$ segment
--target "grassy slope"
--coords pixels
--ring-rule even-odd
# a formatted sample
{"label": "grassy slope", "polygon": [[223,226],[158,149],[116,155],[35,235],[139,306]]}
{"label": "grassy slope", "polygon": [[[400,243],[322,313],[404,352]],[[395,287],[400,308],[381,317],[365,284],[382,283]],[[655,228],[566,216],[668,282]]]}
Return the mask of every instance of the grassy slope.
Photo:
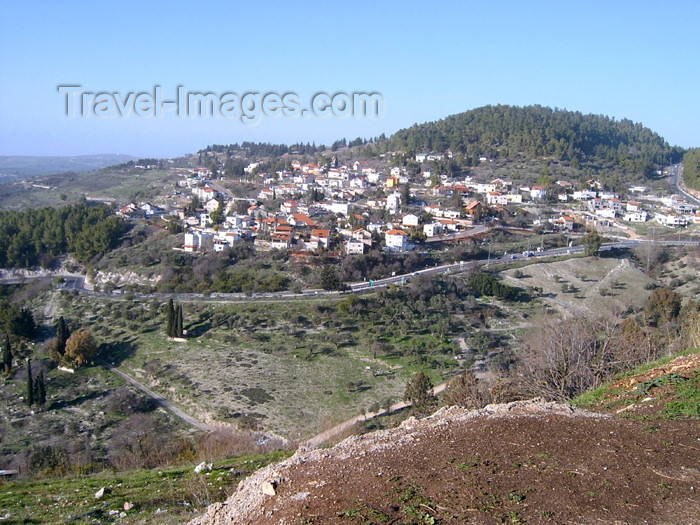
{"label": "grassy slope", "polygon": [[700,349],[692,349],[673,356],[669,356],[640,366],[629,372],[623,374],[595,389],[581,395],[571,402],[576,406],[592,410],[621,413],[626,417],[645,420],[658,418],[667,419],[700,419]]}
{"label": "grassy slope", "polygon": [[[186,522],[212,502],[222,501],[231,494],[240,480],[263,466],[283,458],[288,453],[276,452],[263,455],[233,457],[215,462],[211,472],[195,473],[193,464],[157,469],[126,472],[106,472],[72,478],[53,478],[19,481],[0,481],[0,516],[7,516],[2,522],[6,524],[33,523],[37,524],[64,523],[86,524],[91,523],[154,524],[172,524]],[[103,487],[107,488],[105,496],[95,499],[95,493]],[[123,511],[127,502],[134,506],[129,511]]]}

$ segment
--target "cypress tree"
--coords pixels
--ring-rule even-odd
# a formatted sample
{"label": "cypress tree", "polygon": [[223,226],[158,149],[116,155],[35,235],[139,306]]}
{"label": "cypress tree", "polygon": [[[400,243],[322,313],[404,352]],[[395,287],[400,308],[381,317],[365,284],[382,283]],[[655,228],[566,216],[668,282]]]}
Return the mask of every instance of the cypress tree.
{"label": "cypress tree", "polygon": [[173,301],[171,297],[167,302],[166,311],[166,334],[169,338],[174,336],[174,310]]}
{"label": "cypress tree", "polygon": [[182,338],[183,334],[183,316],[182,307],[179,303],[177,307],[176,333],[176,337]]}
{"label": "cypress tree", "polygon": [[34,396],[34,385],[32,376],[31,363],[30,358],[27,362],[27,403],[30,407],[35,403]]}
{"label": "cypress tree", "polygon": [[12,360],[11,345],[9,335],[5,332],[5,340],[3,345],[2,358],[2,366],[4,374],[9,374],[12,367]]}
{"label": "cypress tree", "polygon": [[67,325],[63,316],[60,316],[57,323],[56,330],[56,335],[57,343],[56,350],[62,357],[65,353],[66,342],[70,336],[70,334]]}
{"label": "cypress tree", "polygon": [[41,371],[37,377],[34,382],[35,390],[34,394],[34,398],[36,403],[43,406],[45,404],[46,400],[45,380],[43,371]]}

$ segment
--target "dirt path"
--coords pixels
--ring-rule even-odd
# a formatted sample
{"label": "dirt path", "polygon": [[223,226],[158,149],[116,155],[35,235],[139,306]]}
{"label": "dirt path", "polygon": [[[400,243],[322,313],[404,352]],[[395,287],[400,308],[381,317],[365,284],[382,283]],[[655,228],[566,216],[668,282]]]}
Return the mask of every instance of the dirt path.
{"label": "dirt path", "polygon": [[[345,432],[358,422],[369,420],[379,416],[392,413],[410,406],[410,404],[402,401],[394,404],[387,410],[382,410],[375,412],[369,412],[355,416],[301,443],[302,447],[315,448],[337,436]],[[437,395],[445,389],[448,383],[446,382],[433,388],[433,394]]]}
{"label": "dirt path", "polygon": [[120,376],[132,385],[139,389],[158,402],[164,408],[172,413],[177,417],[181,419],[191,426],[199,430],[206,431],[212,430],[212,427],[195,419],[191,416],[187,414],[177,407],[173,405],[171,401],[160,396],[155,392],[129,375],[114,367],[102,360],[98,360],[99,363],[111,372]]}
{"label": "dirt path", "polygon": [[43,311],[44,321],[47,326],[51,326],[54,318],[56,314],[57,306],[57,300],[58,290],[54,290],[51,295],[50,299],[46,303]]}

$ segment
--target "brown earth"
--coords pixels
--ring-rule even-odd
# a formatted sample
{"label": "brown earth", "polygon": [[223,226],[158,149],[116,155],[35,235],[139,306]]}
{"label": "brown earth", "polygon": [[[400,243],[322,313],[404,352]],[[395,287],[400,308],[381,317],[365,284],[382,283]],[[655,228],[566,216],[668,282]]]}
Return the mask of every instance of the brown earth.
{"label": "brown earth", "polygon": [[226,503],[212,505],[205,514],[192,521],[190,525],[257,524],[454,524],[471,523],[686,524],[700,523],[700,430],[698,422],[659,420],[651,432],[647,422],[593,413],[563,405],[534,400],[487,407],[477,412],[448,407],[423,420],[409,419],[397,428],[348,439],[331,449],[301,450],[286,461],[266,468],[243,481],[234,495]]}

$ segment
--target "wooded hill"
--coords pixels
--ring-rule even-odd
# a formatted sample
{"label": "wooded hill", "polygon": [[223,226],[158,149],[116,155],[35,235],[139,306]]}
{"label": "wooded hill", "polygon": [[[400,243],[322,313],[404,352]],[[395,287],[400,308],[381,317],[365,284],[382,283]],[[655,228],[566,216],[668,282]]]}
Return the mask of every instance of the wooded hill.
{"label": "wooded hill", "polygon": [[112,209],[104,204],[92,205],[83,200],[78,203],[60,208],[43,208],[35,210],[0,212],[0,267],[18,267],[29,268],[39,265],[49,268],[56,256],[72,253],[79,262],[86,263],[96,255],[105,253],[115,247],[120,237],[128,230],[129,226],[124,220],[113,215]]}
{"label": "wooded hill", "polygon": [[683,159],[684,165],[683,180],[688,186],[697,190],[700,190],[700,148],[695,148],[687,151]]}
{"label": "wooded hill", "polygon": [[680,162],[684,150],[679,147],[672,147],[660,136],[640,124],[627,119],[619,120],[600,115],[585,115],[581,113],[544,107],[539,105],[520,107],[503,105],[481,107],[434,122],[415,125],[397,132],[387,140],[386,149],[407,151],[412,154],[433,152],[442,153],[449,150],[455,155],[462,155],[467,165],[478,165],[481,155],[492,159],[514,159],[518,157],[552,157],[558,161],[567,162],[574,168],[583,167],[620,170],[625,173],[652,176],[656,166],[667,165],[669,161]]}

